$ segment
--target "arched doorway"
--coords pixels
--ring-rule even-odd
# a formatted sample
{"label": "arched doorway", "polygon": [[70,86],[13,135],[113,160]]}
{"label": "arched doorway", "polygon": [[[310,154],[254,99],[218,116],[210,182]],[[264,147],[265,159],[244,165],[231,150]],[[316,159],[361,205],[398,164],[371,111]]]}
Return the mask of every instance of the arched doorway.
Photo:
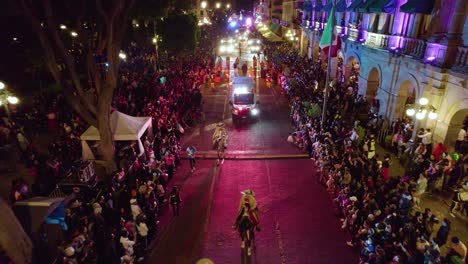
{"label": "arched doorway", "polygon": [[449,124],[446,135],[444,144],[450,149],[454,149],[454,148],[458,133],[459,133],[460,129],[467,125],[468,125],[468,109],[462,109],[455,113],[452,117]]}
{"label": "arched doorway", "polygon": [[415,103],[416,93],[416,88],[411,81],[407,80],[401,84],[397,97],[394,110],[394,114],[393,117],[396,118],[403,118],[405,114],[405,106],[408,104],[413,104]]}
{"label": "arched doorway", "polygon": [[360,63],[357,59],[356,57],[352,56],[348,58],[345,65],[345,75],[346,81],[355,82],[357,82],[359,77],[360,67]]}
{"label": "arched doorway", "polygon": [[380,84],[379,73],[378,69],[375,67],[370,70],[368,77],[366,92],[366,98],[369,103],[376,97],[377,93],[377,89],[378,89]]}

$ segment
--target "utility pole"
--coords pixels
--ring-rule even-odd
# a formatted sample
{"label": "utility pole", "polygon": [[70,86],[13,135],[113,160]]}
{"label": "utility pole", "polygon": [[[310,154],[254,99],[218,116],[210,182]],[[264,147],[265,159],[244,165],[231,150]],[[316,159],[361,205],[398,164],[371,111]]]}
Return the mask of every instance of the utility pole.
{"label": "utility pole", "polygon": [[330,0],[334,2],[332,4],[332,8],[330,12],[332,12],[331,17],[327,23],[331,23],[331,35],[330,46],[328,52],[328,57],[327,68],[326,79],[324,97],[324,98],[321,121],[321,127],[324,128],[325,123],[326,119],[327,105],[329,89],[331,78],[330,78],[332,62],[332,51],[335,27],[335,8],[336,0]]}

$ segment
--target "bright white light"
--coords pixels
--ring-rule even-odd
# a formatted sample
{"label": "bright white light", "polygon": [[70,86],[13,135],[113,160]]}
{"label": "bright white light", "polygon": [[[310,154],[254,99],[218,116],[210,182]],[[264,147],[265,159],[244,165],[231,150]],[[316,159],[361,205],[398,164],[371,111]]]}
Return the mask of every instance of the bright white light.
{"label": "bright white light", "polygon": [[259,114],[259,110],[255,108],[251,110],[252,115],[258,115]]}
{"label": "bright white light", "polygon": [[10,104],[16,104],[20,101],[19,100],[17,97],[13,96],[8,96],[7,99]]}
{"label": "bright white light", "polygon": [[237,87],[236,89],[235,87],[234,94],[247,94],[249,93],[249,89],[248,91],[247,87]]}
{"label": "bright white light", "polygon": [[232,5],[228,4],[225,6],[229,9],[231,6]]}
{"label": "bright white light", "polygon": [[155,39],[154,37],[152,40],[153,43],[156,43],[157,41],[156,37]]}
{"label": "bright white light", "polygon": [[219,52],[222,53],[226,52],[226,46],[223,45],[219,47]]}
{"label": "bright white light", "polygon": [[430,120],[431,119],[433,120],[436,119],[438,115],[437,114],[436,112],[431,111],[428,116]]}
{"label": "bright white light", "polygon": [[60,25],[60,29],[64,30],[67,29],[66,25],[62,24]]}
{"label": "bright white light", "polygon": [[248,42],[246,42],[250,45],[253,44],[253,40],[248,40]]}
{"label": "bright white light", "polygon": [[428,99],[424,97],[421,97],[419,100],[420,105],[427,105],[428,103]]}
{"label": "bright white light", "polygon": [[3,82],[0,82],[0,90],[3,90],[6,86]]}
{"label": "bright white light", "polygon": [[125,60],[127,56],[126,55],[125,53],[121,52],[120,52],[118,56],[120,57],[118,58],[120,58],[124,60]]}
{"label": "bright white light", "polygon": [[409,108],[411,109],[407,109],[406,112],[406,114],[409,116],[413,116],[415,113],[415,109]]}
{"label": "bright white light", "polygon": [[218,3],[216,3],[216,7],[218,10],[221,6],[221,5],[218,1]]}
{"label": "bright white light", "polygon": [[421,120],[425,118],[425,114],[422,112],[418,112],[416,115],[416,119]]}
{"label": "bright white light", "polygon": [[226,50],[229,54],[230,53],[234,52],[234,46],[233,45],[228,45],[230,46],[227,46]]}
{"label": "bright white light", "polygon": [[204,9],[207,7],[207,3],[208,2],[204,1],[202,2],[201,3],[201,8]]}
{"label": "bright white light", "polygon": [[73,31],[70,33],[72,37],[76,37],[79,35],[75,32]]}

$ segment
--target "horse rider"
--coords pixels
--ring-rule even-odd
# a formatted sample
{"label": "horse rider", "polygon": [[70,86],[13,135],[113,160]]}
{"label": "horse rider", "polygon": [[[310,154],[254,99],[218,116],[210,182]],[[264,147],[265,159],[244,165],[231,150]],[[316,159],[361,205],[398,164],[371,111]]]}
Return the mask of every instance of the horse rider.
{"label": "horse rider", "polygon": [[[217,148],[217,147],[219,143],[223,143],[225,148],[226,148],[227,140],[228,137],[224,122],[221,122],[217,124],[212,138],[213,144],[213,148]],[[224,141],[225,142],[220,142],[220,141]]]}
{"label": "horse rider", "polygon": [[259,221],[259,215],[258,211],[257,202],[255,198],[255,194],[252,190],[248,189],[241,192],[242,196],[239,205],[238,213],[237,215],[235,225],[234,223],[233,228],[236,228],[239,221],[244,215],[248,215],[250,219],[254,225],[257,231],[261,231]]}

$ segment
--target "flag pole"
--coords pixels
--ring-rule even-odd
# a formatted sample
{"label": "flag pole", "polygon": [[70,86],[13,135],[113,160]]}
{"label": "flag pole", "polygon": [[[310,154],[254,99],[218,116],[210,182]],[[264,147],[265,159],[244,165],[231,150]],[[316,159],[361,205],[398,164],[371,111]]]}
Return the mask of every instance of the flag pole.
{"label": "flag pole", "polygon": [[328,95],[331,78],[330,77],[331,71],[332,57],[333,39],[335,28],[335,6],[336,0],[331,0],[332,2],[332,8],[330,12],[332,12],[330,21],[327,21],[327,23],[331,23],[331,35],[330,44],[328,52],[328,57],[327,68],[326,79],[324,97],[323,107],[322,111],[321,124],[322,129],[323,129],[325,124],[326,118]]}

